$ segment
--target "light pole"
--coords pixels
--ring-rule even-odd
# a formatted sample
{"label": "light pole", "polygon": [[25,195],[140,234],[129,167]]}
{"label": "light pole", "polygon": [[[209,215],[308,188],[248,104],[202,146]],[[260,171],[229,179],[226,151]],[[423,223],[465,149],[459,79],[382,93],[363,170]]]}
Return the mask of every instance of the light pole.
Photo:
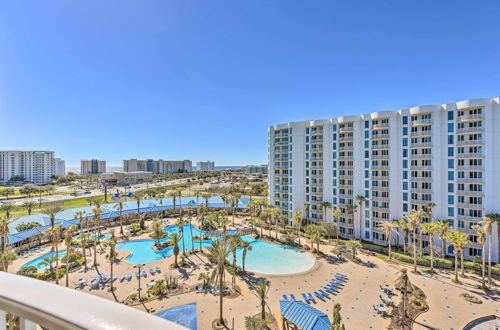
{"label": "light pole", "polygon": [[139,273],[138,280],[138,294],[139,302],[143,301],[142,300],[141,293],[141,276],[142,276],[141,272],[141,268],[145,266],[145,264],[139,264],[133,267],[138,269],[138,275]]}

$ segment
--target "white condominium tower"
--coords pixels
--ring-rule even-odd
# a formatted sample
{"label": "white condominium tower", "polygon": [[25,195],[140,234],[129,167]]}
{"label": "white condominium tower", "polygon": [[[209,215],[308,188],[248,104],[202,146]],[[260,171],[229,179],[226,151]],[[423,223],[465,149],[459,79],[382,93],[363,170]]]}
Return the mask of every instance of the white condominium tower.
{"label": "white condominium tower", "polygon": [[200,161],[196,163],[196,167],[197,171],[212,171],[215,169],[215,165],[213,161]]}
{"label": "white condominium tower", "polygon": [[105,160],[93,159],[86,159],[82,160],[81,161],[81,169],[80,174],[83,175],[101,174],[106,173],[106,162]]}
{"label": "white condominium tower", "polygon": [[54,172],[53,168],[54,164],[54,151],[0,151],[0,181],[8,181],[12,180],[21,181],[28,181],[37,184],[46,184],[51,182],[51,177]]}
{"label": "white condominium tower", "polygon": [[[393,111],[382,111],[364,115],[355,115],[323,120],[316,120],[288,123],[271,126],[268,131],[269,149],[269,189],[270,203],[281,209],[288,218],[289,223],[293,223],[293,213],[300,210],[305,218],[315,221],[334,221],[331,207],[325,211],[323,202],[330,202],[333,208],[341,209],[340,224],[340,235],[346,238],[358,238],[386,246],[385,236],[378,227],[382,221],[400,219],[414,209],[422,209],[433,203],[432,221],[449,220],[455,229],[467,233],[472,243],[465,251],[465,257],[469,257],[482,254],[481,245],[477,243],[477,233],[471,228],[487,214],[500,212],[500,98],[488,99],[475,99],[440,105],[429,105]],[[493,226],[493,261],[499,262],[498,235],[497,224]],[[447,253],[453,253],[453,247],[446,247]],[[426,239],[423,246],[429,246]]]}

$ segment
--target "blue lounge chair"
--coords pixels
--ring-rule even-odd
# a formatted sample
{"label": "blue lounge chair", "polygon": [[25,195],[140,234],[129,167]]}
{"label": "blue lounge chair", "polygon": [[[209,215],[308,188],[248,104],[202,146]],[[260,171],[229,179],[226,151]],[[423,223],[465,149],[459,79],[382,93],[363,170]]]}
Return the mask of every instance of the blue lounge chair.
{"label": "blue lounge chair", "polygon": [[197,285],[196,284],[195,289],[196,293],[199,293],[199,286]]}
{"label": "blue lounge chair", "polygon": [[130,281],[132,279],[132,275],[128,274],[127,276],[127,280]]}
{"label": "blue lounge chair", "polygon": [[344,282],[348,280],[349,279],[344,277],[338,276],[336,276],[335,279],[340,281],[344,281]]}
{"label": "blue lounge chair", "polygon": [[208,289],[207,288],[204,284],[202,287],[202,291],[204,292]]}
{"label": "blue lounge chair", "polygon": [[307,295],[310,301],[314,302],[316,305],[316,302],[312,294],[311,293],[307,293]]}
{"label": "blue lounge chair", "polygon": [[143,277],[147,277],[147,273],[144,269],[142,272]]}
{"label": "blue lounge chair", "polygon": [[324,289],[332,293],[338,293],[338,291],[332,287],[328,286],[325,286]]}
{"label": "blue lounge chair", "polygon": [[156,267],[155,269],[157,273],[160,273],[161,272],[160,267]]}
{"label": "blue lounge chair", "polygon": [[152,275],[156,274],[155,273],[155,271],[154,270],[150,268],[149,271],[151,274]]}
{"label": "blue lounge chair", "polygon": [[347,278],[348,276],[344,274],[338,273],[336,273],[337,276],[341,276]]}
{"label": "blue lounge chair", "polygon": [[305,302],[308,302],[309,300],[309,299],[306,295],[305,293],[301,293],[302,296]]}
{"label": "blue lounge chair", "polygon": [[135,275],[138,279],[140,276],[139,272],[135,272]]}
{"label": "blue lounge chair", "polygon": [[125,280],[125,275],[121,275],[123,276],[120,276],[120,282],[123,282],[124,278]]}
{"label": "blue lounge chair", "polygon": [[345,285],[344,282],[333,280],[329,282],[331,285],[339,287],[343,287]]}
{"label": "blue lounge chair", "polygon": [[314,293],[315,296],[321,300],[324,300],[323,296],[318,293],[316,290]]}
{"label": "blue lounge chair", "polygon": [[289,300],[288,296],[284,295],[282,295],[282,296],[284,300],[285,301],[289,301]]}
{"label": "blue lounge chair", "polygon": [[326,297],[331,297],[329,296],[331,295],[326,292],[320,289],[321,290],[318,290],[322,295]]}
{"label": "blue lounge chair", "polygon": [[295,294],[290,294],[291,299],[296,302],[297,301],[298,301],[294,295]]}

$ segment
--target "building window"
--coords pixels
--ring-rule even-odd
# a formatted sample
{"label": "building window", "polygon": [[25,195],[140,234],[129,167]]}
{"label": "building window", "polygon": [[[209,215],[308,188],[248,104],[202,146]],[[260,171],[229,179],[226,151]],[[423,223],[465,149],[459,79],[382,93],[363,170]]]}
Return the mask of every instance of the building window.
{"label": "building window", "polygon": [[452,159],[448,159],[448,167],[449,169],[453,169],[454,167],[454,160]]}
{"label": "building window", "polygon": [[448,204],[453,205],[454,203],[454,196],[452,195],[448,195]]}
{"label": "building window", "polygon": [[453,120],[454,118],[454,111],[448,111],[447,114],[448,120]]}
{"label": "building window", "polygon": [[448,186],[448,191],[449,193],[453,193],[454,191],[454,185],[453,183],[449,183]]}
{"label": "building window", "polygon": [[448,138],[448,144],[453,144],[454,142],[454,136],[453,135],[449,135]]}
{"label": "building window", "polygon": [[454,124],[452,123],[448,123],[448,132],[451,132],[449,133],[453,132],[454,126]]}
{"label": "building window", "polygon": [[454,215],[454,208],[452,207],[448,207],[448,215],[449,217],[453,217]]}
{"label": "building window", "polygon": [[453,157],[454,155],[454,148],[452,147],[448,147],[448,155],[449,157]]}
{"label": "building window", "polygon": [[401,132],[403,132],[403,136],[407,136],[408,134],[408,128],[407,127],[403,127],[403,131]]}
{"label": "building window", "polygon": [[365,121],[364,123],[364,127],[367,128],[369,128],[369,121]]}
{"label": "building window", "polygon": [[454,172],[452,171],[448,171],[448,180],[454,180]]}
{"label": "building window", "polygon": [[403,125],[407,125],[408,123],[408,116],[403,116],[402,119]]}
{"label": "building window", "polygon": [[408,190],[408,182],[403,182],[403,190]]}
{"label": "building window", "polygon": [[403,146],[406,147],[408,146],[408,139],[407,138],[403,138]]}
{"label": "building window", "polygon": [[365,131],[364,134],[364,136],[366,139],[369,138],[369,131]]}

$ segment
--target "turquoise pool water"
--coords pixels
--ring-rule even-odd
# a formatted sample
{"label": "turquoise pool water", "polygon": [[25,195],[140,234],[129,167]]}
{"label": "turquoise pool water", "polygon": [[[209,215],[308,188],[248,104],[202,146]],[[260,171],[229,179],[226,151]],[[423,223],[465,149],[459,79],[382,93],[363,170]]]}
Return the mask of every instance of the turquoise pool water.
{"label": "turquoise pool water", "polygon": [[196,303],[191,303],[187,304],[178,306],[159,312],[154,315],[176,323],[193,330],[197,330]]}
{"label": "turquoise pool water", "polygon": [[[49,267],[47,266],[39,266],[38,264],[43,261],[44,258],[49,257],[55,255],[55,252],[50,252],[34,259],[26,263],[22,266],[20,267],[22,268],[30,266],[34,266],[38,268],[39,270],[44,269]],[[100,237],[101,240],[104,240],[110,237],[112,235],[109,233],[102,233]],[[66,253],[66,250],[63,250],[59,251],[59,259],[62,259]],[[81,249],[77,249],[78,251]]]}

